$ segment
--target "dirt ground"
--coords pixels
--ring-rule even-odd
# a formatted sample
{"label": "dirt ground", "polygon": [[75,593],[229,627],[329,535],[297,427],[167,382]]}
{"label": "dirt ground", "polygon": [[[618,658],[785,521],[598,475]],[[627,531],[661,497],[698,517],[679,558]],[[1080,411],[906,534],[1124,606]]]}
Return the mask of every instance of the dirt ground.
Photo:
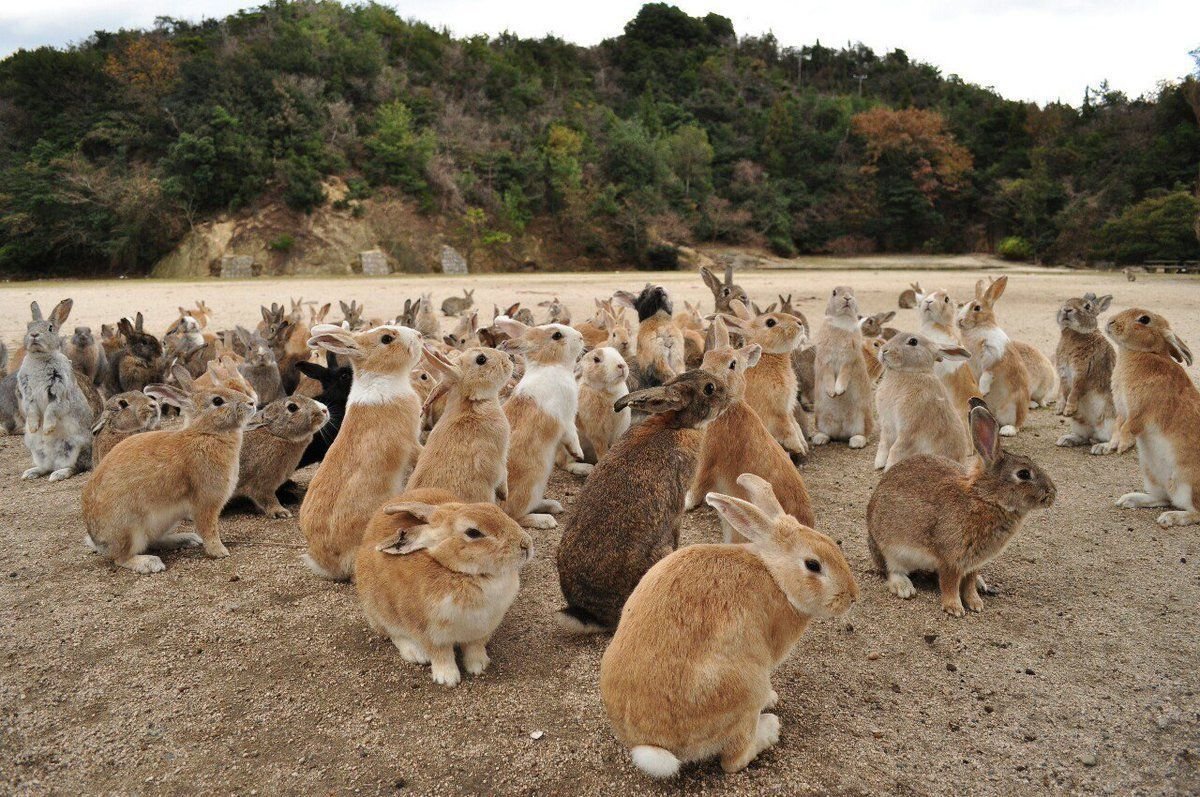
{"label": "dirt ground", "polygon": [[[538,556],[524,571],[521,593],[490,646],[492,667],[453,690],[439,687],[366,627],[352,586],[319,581],[300,564],[301,538],[295,521],[228,513],[221,530],[233,556],[216,562],[195,551],[165,555],[168,571],[148,578],[117,570],[83,548],[78,499],[87,476],[56,484],[19,482],[28,459],[20,437],[0,438],[0,715],[0,790],[22,794],[180,793],[633,795],[638,794],[1197,794],[1200,785],[1200,528],[1158,529],[1154,511],[1117,510],[1112,499],[1140,486],[1135,455],[1101,457],[1053,446],[1064,425],[1050,410],[1040,410],[1010,446],[1043,464],[1060,488],[1057,506],[1034,515],[986,576],[999,590],[979,615],[954,620],[942,614],[931,581],[908,603],[890,596],[868,562],[864,523],[874,449],[818,448],[804,471],[821,529],[839,541],[861,584],[862,600],[842,621],[815,623],[776,675],[782,740],[743,773],[725,777],[714,763],[688,767],[677,783],[658,785],[638,774],[610,733],[597,692],[598,666],[607,638],[573,639],[552,624],[561,601],[554,566],[558,532],[534,532]],[[472,285],[488,319],[494,301],[536,302],[557,294],[581,317],[597,295],[641,285],[649,275],[617,274],[265,281],[40,283],[0,286],[0,337],[11,345],[23,331],[29,299],[48,307],[67,294],[76,300],[71,323],[98,325],[142,308],[152,329],[162,330],[180,305],[203,297],[216,310],[215,325],[254,324],[260,303],[294,297],[361,300],[374,317],[390,316],[421,289],[440,300],[464,284]],[[1114,309],[1137,304],[1163,312],[1193,348],[1200,340],[1200,282],[1182,277],[1033,272],[1015,274],[999,310],[1010,333],[1052,352],[1057,335],[1053,314],[1061,299],[1088,291],[1115,294]],[[738,279],[761,304],[789,291],[816,324],[831,286],[854,284],[865,312],[894,308],[897,294],[913,278],[965,297],[978,272],[770,272],[745,274]],[[694,274],[655,275],[679,301],[711,298]],[[710,509],[686,518],[684,542],[714,541],[720,535]],[[547,494],[570,508],[583,480],[557,471]],[[914,326],[914,311],[899,311],[898,327]]]}

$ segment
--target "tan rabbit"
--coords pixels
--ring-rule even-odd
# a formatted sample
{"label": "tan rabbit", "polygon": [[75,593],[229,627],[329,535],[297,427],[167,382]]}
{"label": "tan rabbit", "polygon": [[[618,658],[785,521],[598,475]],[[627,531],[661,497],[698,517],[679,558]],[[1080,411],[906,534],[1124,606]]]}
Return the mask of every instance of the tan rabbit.
{"label": "tan rabbit", "polygon": [[281,505],[276,495],[278,490],[294,473],[304,452],[312,440],[314,435],[329,419],[329,412],[324,405],[310,398],[294,395],[280,398],[262,409],[256,419],[260,426],[244,435],[240,460],[238,482],[232,497],[247,497],[260,512],[276,519],[291,518],[293,513]]}
{"label": "tan rabbit", "polygon": [[[918,306],[918,316],[920,320],[919,334],[938,346],[948,348],[963,345],[955,331],[955,314],[957,306],[945,290],[936,290],[928,294],[923,295]],[[971,398],[981,398],[978,383],[969,363],[956,359],[944,358],[935,364],[934,371],[946,388],[965,426]]]}
{"label": "tan rabbit", "polygon": [[[576,368],[579,395],[576,423],[585,462],[563,461],[565,469],[577,475],[588,475],[594,466],[629,428],[632,414],[628,408],[614,412],[615,403],[630,392],[627,385],[628,369],[626,362],[612,347],[600,347],[585,354]],[[565,452],[560,452],[560,461],[565,459]]]}
{"label": "tan rabbit", "polygon": [[910,283],[910,287],[902,291],[899,297],[898,303],[900,308],[905,309],[911,309],[919,306],[925,295],[922,290],[918,282]]}
{"label": "tan rabbit", "polygon": [[209,362],[204,374],[194,380],[197,389],[204,389],[219,386],[238,391],[258,401],[258,394],[239,370],[239,358],[232,354],[224,354],[215,360]]}
{"label": "tan rabbit", "polygon": [[737,480],[750,501],[711,492],[706,499],[738,534],[750,540],[748,545],[690,545],[660,560],[642,579],[629,598],[612,641],[601,660],[600,694],[617,739],[630,750],[634,766],[653,778],[676,776],[682,763],[718,756],[724,772],[738,772],[779,739],[780,719],[767,711],[780,699],[770,682],[772,672],[786,659],[811,620],[843,616],[858,598],[859,590],[848,564],[834,541],[786,514],[766,481],[747,474]]}
{"label": "tan rabbit", "polygon": [[614,293],[614,300],[635,310],[638,315],[638,325],[636,337],[636,347],[629,353],[621,351],[635,376],[635,382],[639,389],[662,384],[685,370],[685,347],[683,335],[672,319],[672,305],[666,289],[661,286],[647,284],[637,296],[623,290]]}
{"label": "tan rabbit", "polygon": [[304,560],[317,575],[337,581],[351,578],[356,550],[370,516],[386,499],[403,491],[420,452],[419,440],[421,407],[409,376],[422,350],[419,332],[405,327],[383,326],[355,333],[330,324],[313,327],[309,344],[348,358],[355,374],[340,429],[312,480],[299,512],[299,523],[309,548]]}
{"label": "tan rabbit", "polygon": [[1184,368],[1194,363],[1190,349],[1174,332],[1165,318],[1147,310],[1132,308],[1117,314],[1106,324],[1106,332],[1118,347],[1113,379],[1113,393],[1118,419],[1118,452],[1122,453],[1136,444],[1145,491],[1126,494],[1117,500],[1117,505],[1124,508],[1171,507],[1173,511],[1162,512],[1156,520],[1162,527],[1200,524],[1200,393]]}
{"label": "tan rabbit", "polygon": [[83,375],[95,386],[103,386],[108,380],[108,361],[104,349],[96,339],[89,326],[76,326],[72,337],[66,341],[65,353],[76,370]]}
{"label": "tan rabbit", "polygon": [[746,290],[733,282],[733,265],[725,267],[723,284],[706,266],[700,269],[701,276],[705,284],[713,294],[715,313],[732,313],[732,301],[739,301],[749,309],[750,303]]}
{"label": "tan rabbit", "polygon": [[812,439],[813,445],[822,445],[834,440],[847,440],[850,448],[864,448],[873,430],[874,421],[871,409],[872,384],[862,352],[862,334],[858,324],[858,306],[852,287],[838,286],[833,289],[826,308],[825,322],[816,338],[814,403],[816,431]]}
{"label": "tan rabbit", "polygon": [[940,456],[918,455],[901,461],[885,473],[871,497],[867,508],[868,546],[876,566],[887,575],[889,591],[901,598],[911,598],[916,591],[908,575],[915,571],[937,572],[943,610],[960,618],[968,610],[981,612],[983,604],[978,590],[987,588],[978,572],[1001,552],[1020,528],[1028,511],[1053,505],[1057,489],[1048,475],[1027,458],[1001,450],[997,421],[978,398],[970,414],[972,440],[981,460],[970,467]]}
{"label": "tan rabbit", "polygon": [[478,333],[479,326],[478,311],[473,311],[461,315],[453,330],[442,339],[445,345],[458,350],[462,350],[480,345]]}
{"label": "tan rabbit", "polygon": [[972,354],[971,366],[978,379],[980,393],[1001,425],[1000,432],[1001,436],[1014,436],[1025,422],[1030,404],[1030,378],[1023,359],[997,321],[994,306],[1006,288],[1008,276],[1001,276],[985,288],[975,300],[966,304],[959,312],[957,323],[965,346]]}
{"label": "tan rabbit", "polygon": [[609,332],[611,300],[594,299],[595,311],[592,317],[587,320],[574,325],[575,329],[580,332],[584,340],[585,347],[589,349],[605,345]]}
{"label": "tan rabbit", "polygon": [[416,318],[416,329],[427,339],[435,341],[441,341],[442,337],[439,320],[433,302],[431,293],[421,293],[420,306]]}
{"label": "tan rabbit", "polygon": [[746,373],[745,401],[759,417],[771,436],[796,460],[808,454],[808,444],[796,416],[798,393],[796,374],[792,364],[792,353],[807,341],[800,320],[792,314],[777,312],[751,317],[743,304],[737,299],[729,303],[735,315],[721,316],[727,323],[740,331],[746,344],[758,344],[762,349],[757,365]]}
{"label": "tan rabbit", "polygon": [[[713,323],[713,348],[704,355],[703,369],[724,379],[731,401],[730,406],[706,427],[697,472],[685,502],[687,510],[698,506],[707,492],[716,491],[740,497],[747,497],[736,481],[745,472],[760,477],[770,483],[786,512],[808,526],[814,525],[814,516],[806,486],[787,454],[773,438],[758,415],[744,399],[747,376],[759,363],[762,348],[756,343],[736,350],[731,346],[728,332],[722,318],[718,316]],[[745,542],[723,521],[722,528],[726,542]]]}
{"label": "tan rabbit", "polygon": [[116,444],[138,433],[156,430],[159,426],[161,419],[161,409],[159,403],[153,398],[141,392],[131,391],[113,396],[106,401],[102,412],[92,430],[93,434],[92,461],[95,468]]}
{"label": "tan rabbit", "polygon": [[512,365],[508,355],[491,348],[467,348],[454,363],[426,344],[424,354],[428,369],[440,376],[440,382],[425,401],[427,406],[445,397],[445,410],[431,431],[408,484],[409,489],[434,488],[448,491],[466,503],[496,502],[507,497],[507,466],[510,432],[509,422],[497,396],[512,374]]}
{"label": "tan rabbit", "polygon": [[519,569],[534,556],[532,538],[492,503],[459,503],[453,494],[438,489],[417,489],[390,500],[372,516],[357,554],[355,583],[370,628],[389,637],[404,660],[418,665],[431,664],[433,682],[453,687],[462,680],[454,650],[460,646],[466,672],[479,676],[491,662],[485,647],[519,592]]}
{"label": "tan rabbit", "polygon": [[[184,406],[191,422],[180,430],[149,431],[127,438],[108,452],[83,490],[82,507],[88,546],[124,567],[145,575],[166,569],[159,556],[144,553],[148,549],[168,550],[201,544],[209,557],[224,557],[229,554],[218,533],[218,517],[236,485],[243,429],[252,428],[255,402],[242,393],[221,387],[195,389],[186,370],[175,368],[179,386],[155,385],[147,387],[147,395]],[[190,518],[195,522],[196,533],[173,531],[180,522]]]}
{"label": "tan rabbit", "polygon": [[1109,308],[1112,297],[1088,294],[1081,298],[1069,298],[1058,311],[1057,318],[1061,333],[1055,356],[1061,385],[1058,413],[1071,419],[1072,431],[1056,440],[1059,446],[1091,445],[1092,454],[1111,454],[1116,448],[1115,430],[1116,414],[1112,392],[1112,376],[1117,353],[1099,330],[1097,316]]}
{"label": "tan rabbit", "polygon": [[582,335],[572,327],[555,324],[533,327],[503,316],[494,323],[510,337],[502,346],[503,350],[521,356],[524,362],[524,375],[503,407],[511,428],[510,451],[507,470],[508,495],[501,505],[509,515],[524,525],[544,529],[557,527],[555,516],[563,511],[560,502],[544,498],[544,492],[561,444],[577,462],[583,459],[575,419],[578,403],[578,386],[574,377],[574,366],[583,348]]}
{"label": "tan rabbit", "polygon": [[886,370],[875,396],[880,429],[880,439],[874,465],[876,469],[887,469],[903,459],[919,454],[938,455],[964,463],[971,454],[971,445],[959,409],[934,371],[936,364],[947,359],[967,361],[971,354],[959,345],[945,347],[912,333],[900,332],[881,348],[881,360]]}

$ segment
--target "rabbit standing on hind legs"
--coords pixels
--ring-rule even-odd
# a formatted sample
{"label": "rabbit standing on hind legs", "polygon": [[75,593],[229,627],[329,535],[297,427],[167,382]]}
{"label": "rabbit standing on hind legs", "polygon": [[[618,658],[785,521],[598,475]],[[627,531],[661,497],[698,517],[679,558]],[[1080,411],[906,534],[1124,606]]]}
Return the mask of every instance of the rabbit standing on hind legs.
{"label": "rabbit standing on hind legs", "polygon": [[850,448],[863,448],[872,432],[874,420],[871,407],[872,384],[862,352],[863,339],[858,320],[858,306],[852,287],[838,286],[833,289],[827,305],[825,323],[815,339],[815,392],[814,401],[816,432],[811,440],[814,445],[822,445],[834,440],[847,440]]}

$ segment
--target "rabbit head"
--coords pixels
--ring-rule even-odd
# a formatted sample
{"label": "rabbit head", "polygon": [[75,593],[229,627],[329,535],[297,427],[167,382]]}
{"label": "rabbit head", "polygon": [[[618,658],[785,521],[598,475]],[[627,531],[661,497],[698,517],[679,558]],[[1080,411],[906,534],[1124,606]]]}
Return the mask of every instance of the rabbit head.
{"label": "rabbit head", "polygon": [[976,298],[972,301],[966,303],[958,313],[958,327],[964,331],[977,328],[997,325],[997,318],[994,308],[996,302],[1005,291],[1007,284],[1007,276],[1003,275],[984,287],[982,280],[976,286]]}
{"label": "rabbit head", "polygon": [[825,315],[829,319],[844,323],[848,322],[858,326],[858,304],[852,287],[846,286],[838,286],[832,289],[828,302]]}
{"label": "rabbit head", "polygon": [[614,347],[602,346],[585,353],[576,366],[576,374],[581,383],[597,390],[603,390],[617,384],[625,382],[628,376],[628,366],[625,360]]}
{"label": "rabbit head", "polygon": [[614,293],[613,298],[615,303],[634,309],[637,313],[639,322],[644,321],[660,312],[665,312],[669,317],[673,312],[672,305],[668,292],[664,287],[647,283],[639,294],[635,295],[627,291],[618,291]]}
{"label": "rabbit head", "polygon": [[348,304],[340,300],[339,303],[343,316],[343,325],[353,331],[363,326],[362,317],[364,307],[353,300]]}
{"label": "rabbit head", "polygon": [[844,614],[859,597],[858,587],[848,564],[837,544],[826,535],[803,525],[793,517],[785,513],[778,501],[769,482],[753,474],[745,473],[737,477],[737,483],[751,497],[749,501],[718,493],[707,493],[706,500],[735,531],[750,541],[749,546],[763,562],[777,585],[798,613],[816,618],[832,618]]}
{"label": "rabbit head", "polygon": [[500,347],[502,351],[520,355],[528,362],[544,365],[562,365],[573,366],[583,350],[584,343],[581,333],[571,327],[559,324],[551,324],[535,327],[529,326],[514,319],[501,316],[495,320],[495,325],[509,337]]}
{"label": "rabbit head", "polygon": [[123,317],[118,324],[118,329],[125,339],[129,352],[135,356],[151,364],[163,355],[162,343],[153,335],[144,331],[144,316],[138,312],[133,323]]}
{"label": "rabbit head", "polygon": [[156,430],[161,422],[161,407],[156,399],[139,391],[129,391],[112,396],[105,403],[104,408],[93,429],[94,434],[106,427],[118,433],[128,433]]}
{"label": "rabbit head", "polygon": [[724,282],[720,280],[706,267],[700,269],[702,279],[713,295],[716,312],[730,312],[730,302],[736,300],[741,301],[745,306],[750,307],[748,293],[740,286],[733,283],[733,266],[727,266],[724,273]]}
{"label": "rabbit head", "polygon": [[267,341],[263,338],[250,332],[242,327],[236,327],[236,333],[240,342],[245,348],[245,365],[255,368],[269,367],[275,365],[277,361],[273,350]]}
{"label": "rabbit head", "polygon": [[290,441],[301,441],[308,438],[327,423],[330,417],[327,407],[318,401],[299,395],[293,395],[277,399],[259,412],[256,420],[275,437]]}
{"label": "rabbit head", "polygon": [[423,550],[442,567],[455,572],[471,575],[494,575],[520,568],[534,556],[533,538],[494,504],[468,504],[452,503],[435,505],[413,502],[401,502],[386,507],[384,511],[403,524],[395,533],[376,545],[376,550],[385,554],[404,556]]}
{"label": "rabbit head", "polygon": [[743,398],[745,391],[745,372],[756,365],[761,357],[762,346],[755,344],[738,349],[731,345],[728,329],[722,317],[717,315],[710,328],[711,345],[704,355],[701,368],[723,379],[733,400]]}
{"label": "rabbit head", "polygon": [[96,343],[94,335],[90,327],[86,326],[76,326],[70,342],[77,350],[83,350],[91,348]]}
{"label": "rabbit head", "polygon": [[474,311],[469,314],[462,315],[453,330],[443,338],[445,343],[455,349],[464,349],[480,342],[477,334],[479,327],[478,312]]}
{"label": "rabbit head", "polygon": [[1099,297],[1090,293],[1081,298],[1071,298],[1065,301],[1057,314],[1057,321],[1060,328],[1065,330],[1069,329],[1082,334],[1089,334],[1098,330],[1098,315],[1108,309],[1112,300],[1112,295],[1107,295]]}
{"label": "rabbit head", "polygon": [[736,300],[730,304],[734,314],[721,316],[728,325],[741,331],[747,338],[759,344],[762,348],[763,353],[774,354],[789,353],[805,344],[806,338],[805,330],[799,318],[791,314],[775,312],[752,316],[741,302]]}
{"label": "rabbit head", "polygon": [[1027,457],[1003,450],[1000,443],[999,426],[983,399],[971,398],[969,420],[972,442],[981,459],[980,463],[972,474],[971,494],[1021,515],[1035,508],[1052,506],[1056,498],[1056,486],[1050,477]]}
{"label": "rabbit head", "polygon": [[429,405],[450,390],[457,389],[461,397],[469,401],[478,401],[495,398],[512,375],[513,366],[509,356],[495,349],[479,347],[463,351],[456,362],[452,362],[431,346],[424,346],[425,364],[441,380],[424,402]]}
{"label": "rabbit head", "polygon": [[73,306],[73,299],[64,299],[57,304],[48,319],[44,318],[37,301],[31,303],[32,320],[28,322],[24,342],[25,349],[31,353],[49,353],[57,351],[61,348],[60,334]]}
{"label": "rabbit head", "polygon": [[319,398],[322,402],[337,404],[343,407],[349,395],[353,382],[353,369],[348,366],[339,366],[333,353],[327,351],[325,355],[326,359],[326,365],[312,362],[299,362],[296,367],[303,374],[319,382],[323,388]]}
{"label": "rabbit head", "polygon": [[947,327],[953,327],[957,307],[951,296],[944,290],[939,289],[923,296],[918,305],[920,319],[924,323]]}
{"label": "rabbit head", "polygon": [[422,346],[420,332],[406,327],[386,325],[359,332],[351,332],[335,325],[318,325],[310,330],[310,338],[307,345],[311,348],[322,348],[349,358],[356,373],[397,374],[408,374],[421,356]]}
{"label": "rabbit head", "polygon": [[176,381],[176,385],[160,384],[147,385],[143,392],[154,399],[178,407],[187,418],[189,428],[201,428],[215,432],[223,432],[255,428],[260,424],[255,418],[257,401],[255,397],[222,385],[208,386],[198,386],[184,367],[176,365],[172,370],[172,375]]}
{"label": "rabbit head", "polygon": [[880,337],[883,333],[885,324],[897,315],[895,311],[888,311],[863,317],[859,323],[860,329],[865,337]]}
{"label": "rabbit head", "polygon": [[878,352],[879,358],[886,367],[893,370],[905,372],[932,372],[936,363],[946,360],[969,360],[971,355],[968,350],[960,346],[941,346],[922,336],[914,333],[899,332],[883,345]]}
{"label": "rabbit head", "polygon": [[628,407],[639,413],[671,415],[669,425],[678,428],[695,428],[703,426],[715,418],[728,407],[732,400],[730,393],[723,380],[702,369],[694,369],[674,377],[663,385],[634,392],[618,399],[614,404],[614,410],[618,412]]}
{"label": "rabbit head", "polygon": [[1176,335],[1164,317],[1150,311],[1139,308],[1130,308],[1112,317],[1106,325],[1106,333],[1119,347],[1131,351],[1156,353],[1165,355],[1184,365],[1189,366],[1193,363],[1192,352],[1185,342]]}

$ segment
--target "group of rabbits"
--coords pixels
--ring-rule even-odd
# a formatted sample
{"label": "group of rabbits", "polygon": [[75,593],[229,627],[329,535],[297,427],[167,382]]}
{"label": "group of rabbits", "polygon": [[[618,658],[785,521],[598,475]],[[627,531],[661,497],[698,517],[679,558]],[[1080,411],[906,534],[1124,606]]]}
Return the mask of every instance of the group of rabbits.
{"label": "group of rabbits", "polygon": [[[723,278],[702,270],[714,297],[714,312],[689,304],[678,313],[662,285],[597,299],[592,317],[575,325],[557,297],[537,325],[529,308],[499,306],[483,326],[471,294],[446,300],[442,313],[455,320],[446,334],[427,293],[391,321],[362,319],[362,306],[342,304],[343,321],[326,323],[328,309],[270,306],[256,331],[237,329],[231,336],[207,333],[210,311],[202,303],[171,325],[154,361],[160,368],[138,388],[110,396],[102,412],[95,385],[131,388],[148,371],[142,320],[122,322],[100,368],[59,337],[71,302],[62,302],[46,321],[35,304],[17,370],[15,392],[34,466],[25,477],[65,478],[96,461],[82,503],[88,545],[115,562],[143,574],[165,569],[151,552],[201,544],[210,557],[228,555],[217,530],[220,509],[241,493],[275,518],[291,516],[278,499],[290,496],[292,471],[320,462],[305,492],[297,518],[307,548],[303,560],[319,577],[353,581],[370,628],[389,638],[406,661],[430,666],[434,682],[451,686],[489,666],[487,644],[519,592],[519,569],[534,556],[532,530],[556,529],[564,508],[545,495],[556,466],[585,479],[565,520],[555,560],[565,602],[557,622],[571,634],[613,633],[600,668],[600,693],[617,738],[651,777],[672,777],[683,763],[716,756],[726,771],[740,770],[779,738],[770,678],[812,620],[842,616],[859,597],[855,576],[835,541],[813,528],[818,524],[798,465],[810,446],[842,441],[861,449],[879,424],[875,467],[885,471],[867,507],[867,545],[889,591],[902,599],[916,594],[910,575],[921,571],[937,574],[943,610],[954,616],[980,610],[987,590],[981,569],[1004,549],[1033,509],[1050,507],[1057,488],[1048,474],[1000,440],[1018,433],[1031,409],[1056,399],[1072,430],[1057,441],[1062,446],[1088,445],[1094,454],[1123,453],[1136,445],[1146,490],[1120,497],[1119,507],[1166,507],[1160,525],[1200,523],[1200,395],[1183,367],[1193,356],[1162,316],[1135,307],[1099,321],[1112,297],[1085,295],[1067,300],[1057,314],[1062,333],[1053,363],[1033,347],[1008,337],[995,311],[1008,277],[979,282],[972,300],[958,304],[944,291],[923,292],[917,285],[900,297],[918,312],[913,332],[886,326],[894,311],[862,317],[854,291],[844,285],[829,294],[823,326],[811,339],[809,323],[786,296],[764,310],[751,303],[728,269]],[[678,548],[683,514],[705,503],[717,511],[723,542]],[[178,408],[182,419],[160,430],[159,402]]]}

